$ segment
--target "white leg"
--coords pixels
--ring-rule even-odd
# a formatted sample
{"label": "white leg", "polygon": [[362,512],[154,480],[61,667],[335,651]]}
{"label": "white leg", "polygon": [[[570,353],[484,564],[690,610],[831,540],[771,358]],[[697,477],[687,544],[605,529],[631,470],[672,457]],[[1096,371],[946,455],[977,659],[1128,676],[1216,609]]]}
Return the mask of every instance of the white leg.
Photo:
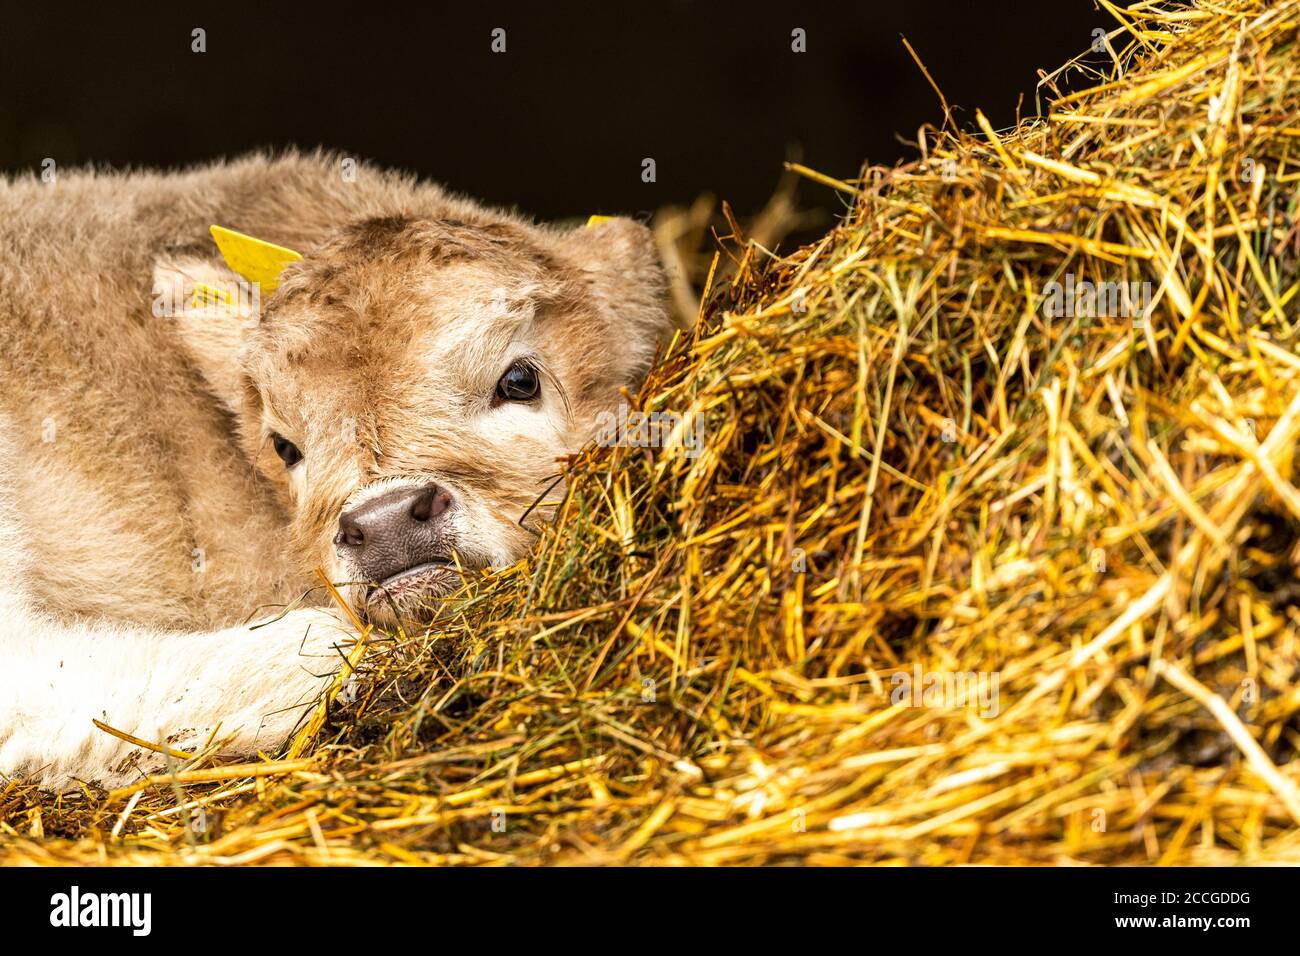
{"label": "white leg", "polygon": [[356,633],[323,610],[300,609],[257,628],[236,627],[210,633],[164,633],[94,622],[66,623],[34,610],[25,591],[24,533],[6,472],[17,465],[5,418],[0,413],[0,775],[24,775],[51,787],[64,788],[78,778],[110,785],[138,777],[141,769],[158,769],[166,760],[94,727],[92,718],[146,741],[185,751],[205,744],[215,728],[226,753],[244,755],[280,747],[341,664],[340,648],[347,649]]}
{"label": "white leg", "polygon": [[326,611],[302,609],[258,628],[237,627],[207,634],[156,634],[100,624],[69,626],[29,612],[14,615],[11,610],[0,625],[0,774],[27,776],[60,790],[79,778],[111,785],[139,777],[140,769],[158,769],[166,760],[94,727],[92,718],[139,738],[184,751],[203,745],[218,725],[223,754],[244,755],[280,747],[339,667],[350,641],[348,629]]}

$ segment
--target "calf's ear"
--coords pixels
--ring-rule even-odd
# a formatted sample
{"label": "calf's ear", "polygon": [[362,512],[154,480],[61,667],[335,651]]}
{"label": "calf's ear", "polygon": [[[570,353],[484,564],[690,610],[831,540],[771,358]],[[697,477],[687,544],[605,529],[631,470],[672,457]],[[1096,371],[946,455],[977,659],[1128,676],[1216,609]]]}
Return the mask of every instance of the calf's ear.
{"label": "calf's ear", "polygon": [[186,354],[203,379],[208,391],[232,413],[239,414],[244,401],[241,373],[241,356],[247,334],[258,324],[261,312],[261,294],[258,287],[245,281],[219,261],[182,256],[161,258],[155,263],[152,292],[152,308],[155,316],[170,323]]}
{"label": "calf's ear", "polygon": [[613,336],[612,348],[619,356],[618,366],[619,384],[634,388],[639,385],[660,347],[666,346],[672,334],[673,324],[668,308],[665,277],[651,230],[630,218],[614,217],[572,231],[563,238],[566,254],[582,270],[591,296]]}

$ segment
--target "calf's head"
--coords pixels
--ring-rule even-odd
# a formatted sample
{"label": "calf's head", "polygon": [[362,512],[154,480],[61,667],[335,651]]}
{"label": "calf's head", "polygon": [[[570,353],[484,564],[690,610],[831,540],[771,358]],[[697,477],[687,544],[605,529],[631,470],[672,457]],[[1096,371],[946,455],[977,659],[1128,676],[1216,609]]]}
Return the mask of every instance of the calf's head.
{"label": "calf's head", "polygon": [[[559,494],[560,461],[592,438],[597,416],[617,406],[620,387],[636,386],[669,328],[661,274],[647,229],[625,219],[563,234],[512,222],[473,224],[444,219],[388,218],[352,223],[288,268],[253,320],[188,313],[180,317],[183,339],[217,395],[235,412],[246,454],[282,490],[292,516],[290,545],[306,568],[322,566],[356,606],[377,619],[424,616],[431,600],[458,588],[465,570],[506,566],[523,555]],[[180,261],[160,266],[193,282],[212,282],[214,265]]]}

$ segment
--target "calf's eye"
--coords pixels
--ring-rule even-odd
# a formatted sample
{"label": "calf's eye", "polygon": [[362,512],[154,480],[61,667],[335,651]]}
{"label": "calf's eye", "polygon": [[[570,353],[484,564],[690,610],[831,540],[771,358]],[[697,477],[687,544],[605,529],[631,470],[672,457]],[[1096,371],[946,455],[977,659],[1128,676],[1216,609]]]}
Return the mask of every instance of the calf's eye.
{"label": "calf's eye", "polygon": [[303,455],[297,446],[279,434],[272,434],[272,443],[277,454],[282,460],[287,468],[291,468],[303,459]]}
{"label": "calf's eye", "polygon": [[497,401],[525,402],[533,399],[537,396],[540,386],[538,373],[535,367],[526,362],[515,362],[501,377],[497,385],[495,397]]}

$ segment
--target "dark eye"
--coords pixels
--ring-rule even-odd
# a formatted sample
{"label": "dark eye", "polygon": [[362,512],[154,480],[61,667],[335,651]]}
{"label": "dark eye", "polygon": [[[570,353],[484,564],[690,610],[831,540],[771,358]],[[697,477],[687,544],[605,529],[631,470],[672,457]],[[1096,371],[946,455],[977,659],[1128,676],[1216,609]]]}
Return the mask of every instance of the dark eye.
{"label": "dark eye", "polygon": [[282,460],[287,468],[291,468],[302,460],[303,456],[298,447],[279,434],[272,434],[272,443],[277,454]]}
{"label": "dark eye", "polygon": [[496,399],[501,401],[528,402],[537,396],[539,389],[539,381],[537,369],[527,362],[515,362],[503,375],[497,384]]}

